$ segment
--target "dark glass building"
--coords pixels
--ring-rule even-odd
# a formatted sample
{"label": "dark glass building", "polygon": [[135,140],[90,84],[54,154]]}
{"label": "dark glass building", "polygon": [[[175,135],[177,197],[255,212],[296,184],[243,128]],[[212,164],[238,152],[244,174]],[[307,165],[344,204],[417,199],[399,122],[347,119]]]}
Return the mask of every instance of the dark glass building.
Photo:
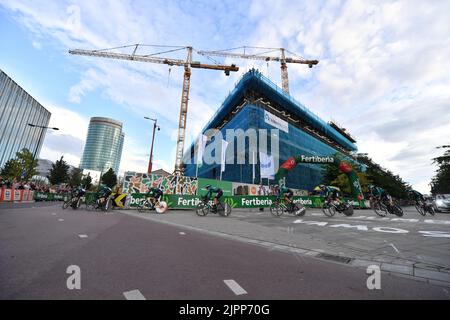
{"label": "dark glass building", "polygon": [[41,141],[39,141],[39,137],[43,129],[28,126],[28,123],[43,126],[48,126],[52,114],[47,110],[0,69],[0,168],[9,160],[15,157],[16,153],[24,148],[28,148],[32,153],[36,152],[36,158],[38,158],[45,135],[44,131]]}
{"label": "dark glass building", "polygon": [[[266,136],[257,135],[257,141],[258,149],[267,142],[267,154],[272,154],[276,163],[280,165],[290,157],[295,155],[304,154],[308,156],[326,156],[338,153],[342,156],[352,161],[352,153],[357,151],[356,142],[346,131],[334,123],[327,123],[314,114],[256,70],[252,70],[245,74],[204,129],[203,133],[210,129],[218,129],[227,141],[227,129],[241,129],[245,132],[249,129],[255,129],[258,134],[260,129],[267,129]],[[254,167],[251,163],[253,156],[253,151],[249,151],[249,138],[245,138],[245,148],[240,148],[236,138],[233,146],[234,150],[227,149],[227,160],[225,170],[222,174],[222,180],[246,183],[260,183],[260,170],[258,152],[255,152],[257,163]],[[321,166],[316,164],[301,164],[291,170],[286,179],[286,186],[295,189],[311,190],[320,183],[322,179]],[[197,144],[193,143],[184,155],[185,169],[184,175],[195,176],[197,169],[196,163]],[[220,164],[203,164],[198,169],[198,177],[214,179],[219,179],[221,169]],[[272,146],[271,129],[278,129],[275,137],[278,141],[277,146]],[[245,155],[245,164],[238,164],[236,157]],[[215,138],[210,138],[208,144],[213,142]],[[231,153],[232,159],[228,158]]]}
{"label": "dark glass building", "polygon": [[118,174],[124,141],[124,134],[122,131],[122,123],[113,119],[101,117],[91,117],[86,142],[79,168],[104,172],[112,168],[117,175]]}

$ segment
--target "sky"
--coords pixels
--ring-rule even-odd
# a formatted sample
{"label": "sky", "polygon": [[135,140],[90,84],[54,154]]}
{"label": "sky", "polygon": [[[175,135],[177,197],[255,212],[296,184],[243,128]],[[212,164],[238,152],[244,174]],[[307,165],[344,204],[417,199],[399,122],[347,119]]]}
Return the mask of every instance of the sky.
{"label": "sky", "polygon": [[[125,141],[120,172],[129,171],[146,172],[150,150],[152,125],[144,116],[157,118],[161,129],[156,135],[154,150],[154,167],[173,172],[183,71],[181,67],[69,55],[68,49],[102,49],[134,44],[177,46],[192,46],[196,50],[215,50],[249,46],[284,48],[304,58],[320,60],[319,64],[311,69],[304,65],[288,64],[290,95],[325,120],[333,120],[343,126],[356,138],[359,152],[368,154],[377,163],[399,175],[416,189],[425,193],[429,192],[429,183],[437,168],[430,160],[443,152],[437,146],[450,143],[450,1],[368,1],[293,1],[287,0],[215,1],[61,0],[0,0],[0,68],[4,71],[52,113],[50,125],[61,129],[47,133],[40,157],[54,161],[62,156],[72,165],[79,166],[90,116],[106,116],[123,122]],[[281,87],[280,64],[215,57],[209,58],[195,54],[193,59],[207,63],[236,63],[241,69],[228,77],[221,71],[196,69],[192,70],[185,148],[195,139],[243,74],[251,68],[256,68]],[[168,50],[167,48],[145,47],[137,54],[149,54]],[[161,55],[170,58],[185,59],[186,53],[182,50]]]}

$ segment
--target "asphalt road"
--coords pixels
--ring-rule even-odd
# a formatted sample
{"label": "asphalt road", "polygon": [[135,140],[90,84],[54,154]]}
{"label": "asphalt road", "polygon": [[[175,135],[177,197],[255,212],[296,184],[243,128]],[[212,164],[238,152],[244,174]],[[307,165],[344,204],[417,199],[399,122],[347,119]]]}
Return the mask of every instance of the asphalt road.
{"label": "asphalt road", "polygon": [[[368,276],[364,269],[271,249],[200,232],[194,230],[120,213],[107,214],[68,210],[63,210],[59,206],[6,209],[0,210],[0,299],[142,299],[275,299],[450,299],[449,288],[381,273],[381,290],[369,290],[366,285]],[[81,289],[68,290],[66,281],[71,275],[66,272],[68,267],[76,265],[81,269]],[[223,219],[209,216],[201,220],[227,225],[245,218]],[[183,212],[178,217],[198,219],[193,212]],[[172,212],[174,218],[178,213]]]}

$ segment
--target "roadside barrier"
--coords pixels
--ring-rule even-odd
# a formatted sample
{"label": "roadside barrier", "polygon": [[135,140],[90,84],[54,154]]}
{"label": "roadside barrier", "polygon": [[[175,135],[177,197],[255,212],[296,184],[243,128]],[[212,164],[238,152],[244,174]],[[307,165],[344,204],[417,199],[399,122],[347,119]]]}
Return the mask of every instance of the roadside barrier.
{"label": "roadside barrier", "polygon": [[34,193],[36,193],[32,190],[16,189],[12,189],[0,188],[0,202],[19,202],[34,201]]}

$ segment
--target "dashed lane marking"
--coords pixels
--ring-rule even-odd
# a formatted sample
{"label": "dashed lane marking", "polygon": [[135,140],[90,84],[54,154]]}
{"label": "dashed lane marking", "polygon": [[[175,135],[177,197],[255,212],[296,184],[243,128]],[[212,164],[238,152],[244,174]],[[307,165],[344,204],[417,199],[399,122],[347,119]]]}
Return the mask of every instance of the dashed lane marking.
{"label": "dashed lane marking", "polygon": [[146,299],[139,290],[135,289],[137,290],[126,291],[128,292],[123,292],[123,294],[127,300],[146,300]]}
{"label": "dashed lane marking", "polygon": [[79,234],[78,236],[81,238],[87,238],[88,236],[84,234]]}
{"label": "dashed lane marking", "polygon": [[226,285],[232,290],[235,295],[240,295],[247,294],[247,290],[246,292],[236,281],[231,279],[232,280],[223,280]]}
{"label": "dashed lane marking", "polygon": [[63,222],[65,220],[63,219],[58,219],[58,221]]}
{"label": "dashed lane marking", "polygon": [[180,235],[186,235],[186,233],[184,232],[179,232]]}

